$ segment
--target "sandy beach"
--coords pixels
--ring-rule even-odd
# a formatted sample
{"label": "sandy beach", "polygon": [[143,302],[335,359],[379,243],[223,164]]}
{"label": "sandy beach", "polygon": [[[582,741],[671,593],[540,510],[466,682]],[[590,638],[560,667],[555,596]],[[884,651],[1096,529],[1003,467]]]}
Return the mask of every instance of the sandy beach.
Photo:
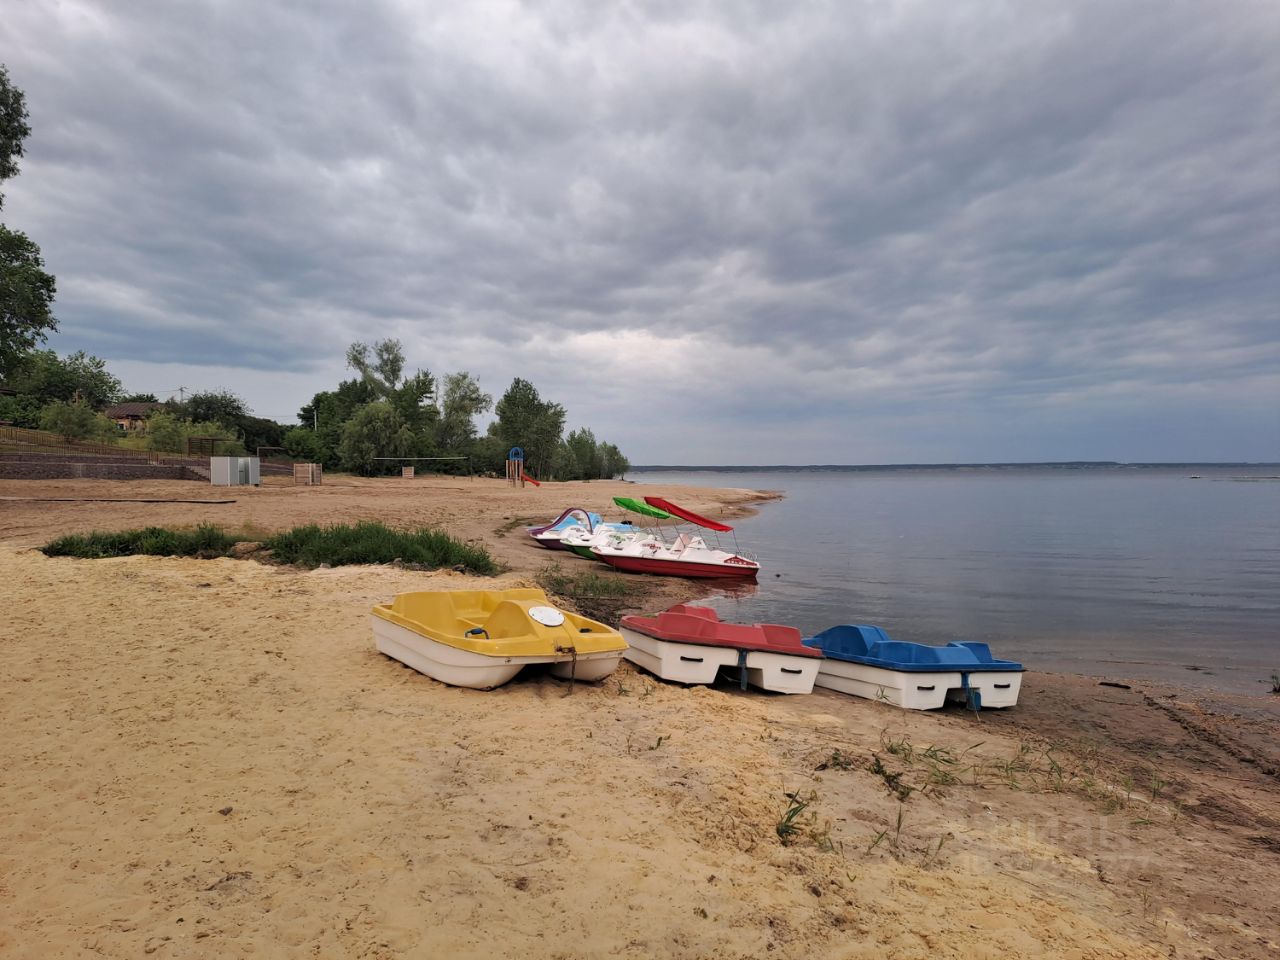
{"label": "sandy beach", "polygon": [[[574,504],[597,509],[635,487],[618,481],[519,489],[485,479],[363,480],[338,476],[313,489],[279,483],[229,492],[230,505],[122,502],[220,496],[208,487],[184,482],[0,481],[0,724],[0,955],[7,957],[497,957],[1062,958],[1275,957],[1280,944],[1272,893],[1280,882],[1280,698],[1211,696],[1147,684],[1100,687],[1095,679],[1029,673],[1015,710],[918,714],[825,692],[801,698],[663,684],[626,666],[602,684],[573,686],[534,671],[491,693],[447,688],[375,652],[368,609],[402,591],[526,584],[556,557],[526,542],[520,527]],[[64,532],[210,521],[249,532],[361,518],[435,526],[483,544],[510,570],[495,579],[377,567],[299,570],[251,561],[138,557],[95,561],[46,558],[33,548]],[[755,491],[671,487],[662,492],[712,516],[737,517],[768,499]],[[648,610],[697,595],[699,586],[663,579],[633,602]],[[798,800],[797,835],[785,846],[775,828]]]}

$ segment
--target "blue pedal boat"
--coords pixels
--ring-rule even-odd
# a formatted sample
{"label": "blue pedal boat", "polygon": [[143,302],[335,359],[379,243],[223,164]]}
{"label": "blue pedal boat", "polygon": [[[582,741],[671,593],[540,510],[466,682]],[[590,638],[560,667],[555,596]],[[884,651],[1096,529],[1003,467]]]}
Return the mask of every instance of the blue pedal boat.
{"label": "blue pedal boat", "polygon": [[949,699],[965,702],[971,709],[1012,707],[1017,703],[1024,668],[1020,663],[993,658],[987,643],[956,641],[940,647],[891,639],[882,628],[870,625],[838,625],[804,640],[804,644],[822,651],[824,658],[814,685],[870,699],[883,701],[908,709],[938,709]]}

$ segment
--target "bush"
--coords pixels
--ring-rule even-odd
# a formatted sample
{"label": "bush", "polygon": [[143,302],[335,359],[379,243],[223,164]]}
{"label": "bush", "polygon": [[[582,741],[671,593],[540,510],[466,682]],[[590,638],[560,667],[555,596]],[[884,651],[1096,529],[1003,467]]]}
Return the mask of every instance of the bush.
{"label": "bush", "polygon": [[59,435],[67,439],[112,441],[119,432],[112,421],[94,411],[86,404],[78,402],[55,402],[45,407],[40,414],[39,425],[42,430]]}
{"label": "bush", "polygon": [[[486,575],[498,572],[497,564],[485,549],[465,544],[437,530],[422,528],[410,531],[393,530],[378,522],[363,522],[355,525],[309,526],[298,527],[267,539],[264,544],[276,561],[306,567],[390,563],[396,560],[426,568],[460,567],[469,572]],[[209,523],[191,529],[177,530],[155,527],[121,532],[97,532],[65,536],[41,548],[47,556],[67,556],[92,559],[138,555],[188,556],[208,559],[226,556],[238,539]]]}
{"label": "bush", "polygon": [[362,406],[343,427],[337,453],[344,468],[368,476],[384,473],[390,469],[384,458],[400,458],[412,455],[414,436],[397,410],[387,402],[379,401]]}
{"label": "bush", "polygon": [[193,529],[175,530],[157,527],[115,532],[96,532],[64,536],[46,545],[42,550],[47,556],[68,556],[91,559],[139,555],[186,556],[205,558],[225,556],[236,540],[212,524],[201,524]]}
{"label": "bush", "polygon": [[327,564],[334,566],[354,564],[385,564],[398,560],[431,568],[459,565],[469,572],[484,574],[496,574],[498,566],[485,549],[463,543],[442,532],[428,528],[405,531],[395,530],[377,522],[362,522],[354,525],[308,526],[298,527],[268,539],[265,544],[277,561],[311,567]]}
{"label": "bush", "polygon": [[303,462],[322,463],[325,455],[322,442],[317,433],[313,430],[301,427],[294,427],[284,434],[283,445],[288,455],[296,460]]}
{"label": "bush", "polygon": [[185,452],[185,442],[188,437],[220,437],[230,442],[218,445],[217,454],[230,456],[245,455],[245,450],[234,432],[218,423],[206,422],[194,422],[165,411],[156,411],[148,418],[147,433],[150,449],[157,451],[179,453]]}

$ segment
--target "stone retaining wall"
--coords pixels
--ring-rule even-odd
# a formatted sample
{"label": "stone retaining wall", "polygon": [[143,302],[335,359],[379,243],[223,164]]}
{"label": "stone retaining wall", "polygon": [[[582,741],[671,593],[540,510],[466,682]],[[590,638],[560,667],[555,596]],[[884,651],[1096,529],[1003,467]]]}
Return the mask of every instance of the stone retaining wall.
{"label": "stone retaining wall", "polygon": [[185,466],[168,464],[81,462],[51,461],[43,458],[40,462],[26,461],[0,460],[0,479],[44,480],[49,479],[93,479],[116,480],[161,479],[182,480],[208,480]]}

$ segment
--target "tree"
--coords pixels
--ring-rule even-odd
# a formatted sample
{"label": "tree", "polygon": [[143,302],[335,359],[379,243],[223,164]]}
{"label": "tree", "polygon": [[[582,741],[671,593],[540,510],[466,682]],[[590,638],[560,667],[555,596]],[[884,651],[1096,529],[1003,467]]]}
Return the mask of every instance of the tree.
{"label": "tree", "polygon": [[314,431],[303,427],[296,427],[287,431],[284,436],[282,445],[290,457],[298,461],[314,463],[322,462],[324,452],[322,443]]}
{"label": "tree", "polygon": [[[57,323],[51,309],[56,290],[55,278],[44,271],[39,247],[23,234],[0,225],[0,380],[8,379],[16,371],[25,355],[46,339],[49,332],[57,329]],[[18,173],[18,161],[24,154],[23,142],[31,132],[23,92],[11,83],[7,69],[0,64],[0,184]],[[3,194],[0,194],[0,208],[3,204]]]}
{"label": "tree", "polygon": [[435,403],[435,379],[429,372],[419,370],[412,376],[407,378],[387,395],[387,400],[399,413],[405,426],[411,431],[424,456],[433,445],[439,411]]}
{"label": "tree", "polygon": [[346,356],[348,366],[357,371],[376,396],[386,398],[394,391],[399,383],[405,363],[402,344],[399,340],[389,338],[375,343],[371,346],[362,342],[351,343]]}
{"label": "tree", "polygon": [[507,391],[494,407],[498,419],[490,426],[490,433],[508,447],[519,446],[525,449],[527,467],[532,476],[545,476],[549,467],[553,464],[560,443],[566,414],[562,405],[541,399],[532,383],[516,377]]}
{"label": "tree", "polygon": [[120,403],[159,403],[157,396],[153,393],[132,393],[121,396],[117,402]]}
{"label": "tree", "polygon": [[601,464],[601,470],[600,477],[608,479],[624,476],[630,468],[630,463],[617,447],[610,443],[601,443],[599,449]]}
{"label": "tree", "polygon": [[312,401],[299,410],[299,420],[303,427],[313,429],[320,443],[321,456],[313,462],[319,462],[332,470],[342,465],[337,451],[341,442],[343,428],[359,407],[373,401],[375,397],[369,385],[362,380],[350,380],[341,382],[335,391],[323,391],[313,396]]}
{"label": "tree", "polygon": [[[18,172],[18,161],[24,153],[23,143],[31,131],[27,122],[28,118],[23,91],[11,84],[7,68],[0,63],[0,182],[16,176]],[[0,194],[0,207],[4,196]]]}
{"label": "tree", "polygon": [[571,456],[574,473],[563,477],[565,479],[595,479],[602,476],[602,467],[594,434],[589,429],[583,428],[569,433],[565,440],[565,445]]}
{"label": "tree", "polygon": [[42,430],[58,434],[67,439],[112,439],[117,431],[115,425],[105,417],[97,413],[86,402],[56,402],[45,407],[41,412],[39,424]]}
{"label": "tree", "polygon": [[44,271],[39,247],[23,234],[0,225],[0,379],[8,379],[18,370],[24,357],[47,338],[48,333],[57,329],[57,322],[51,311],[56,289],[55,277]]}
{"label": "tree", "polygon": [[367,475],[373,475],[387,470],[386,464],[377,458],[395,458],[412,456],[414,437],[396,409],[388,402],[376,401],[362,407],[343,427],[338,453],[342,467]]}
{"label": "tree", "polygon": [[219,390],[193,393],[184,402],[172,405],[172,410],[184,418],[197,422],[211,422],[218,423],[231,430],[238,430],[242,420],[250,415],[249,408],[243,399],[230,391]]}
{"label": "tree", "polygon": [[250,453],[256,453],[259,448],[272,447],[282,447],[287,428],[271,419],[252,416],[246,416],[240,419],[238,426],[242,441]]}
{"label": "tree", "polygon": [[22,396],[34,398],[40,406],[59,401],[68,402],[79,399],[94,409],[101,409],[119,401],[122,392],[121,383],[106,367],[105,361],[80,350],[62,359],[52,350],[37,350],[26,355],[10,381],[10,385]]}
{"label": "tree", "polygon": [[185,451],[185,440],[189,437],[218,437],[230,442],[218,445],[219,455],[240,455],[246,453],[235,432],[220,424],[212,422],[194,422],[167,411],[155,411],[148,420],[147,439],[149,448],[156,451],[181,453]]}
{"label": "tree", "polygon": [[492,407],[492,397],[482,391],[478,382],[468,372],[462,371],[446,376],[443,394],[441,418],[437,430],[437,445],[440,450],[450,453],[461,452],[476,438],[475,417]]}

